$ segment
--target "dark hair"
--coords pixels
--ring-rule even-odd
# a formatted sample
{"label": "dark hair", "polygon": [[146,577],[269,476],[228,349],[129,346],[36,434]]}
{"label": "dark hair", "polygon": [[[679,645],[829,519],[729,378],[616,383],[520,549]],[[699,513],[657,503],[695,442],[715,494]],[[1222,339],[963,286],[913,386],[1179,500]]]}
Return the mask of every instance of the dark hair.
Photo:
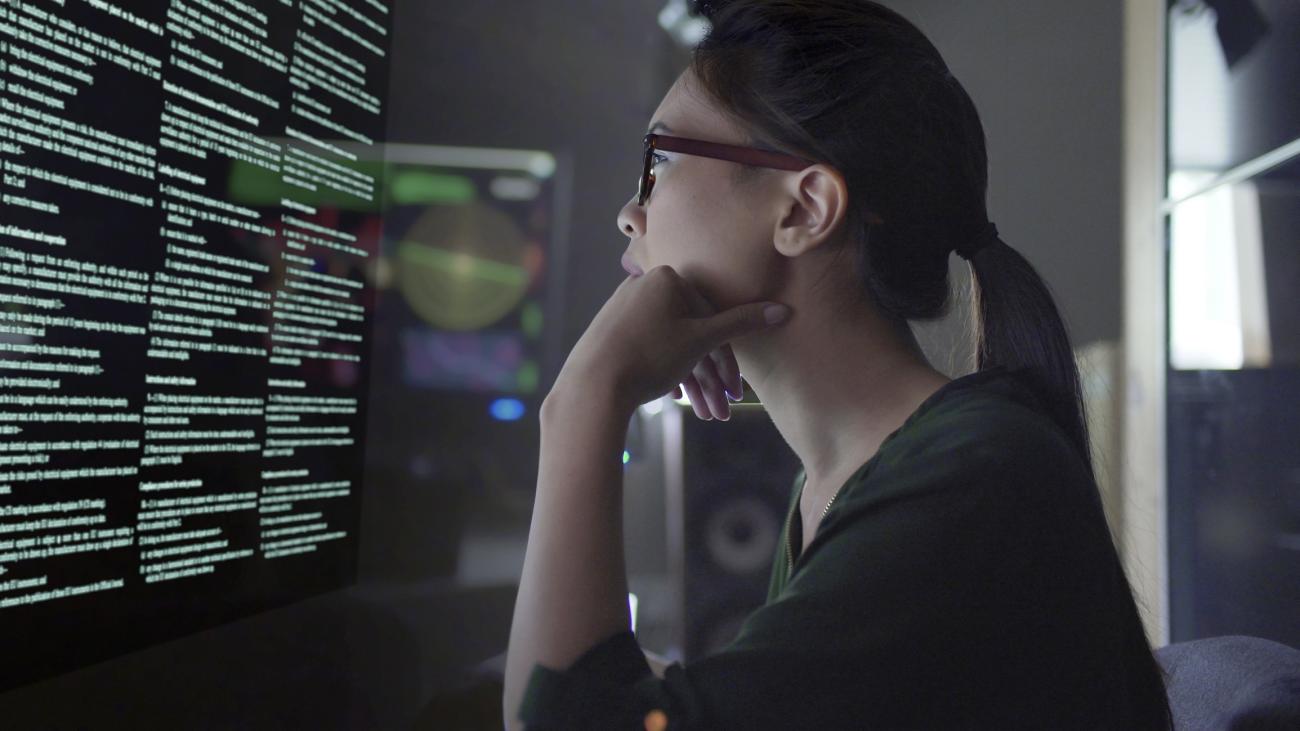
{"label": "dark hair", "polygon": [[[851,193],[845,221],[857,276],[864,291],[883,314],[898,321],[936,319],[949,311],[948,254],[962,248],[986,227],[987,157],[984,130],[972,100],[932,44],[917,27],[896,12],[870,0],[719,0],[696,3],[693,11],[710,19],[712,28],[693,51],[690,68],[703,90],[753,137],[747,144],[785,151],[829,164],[842,174]],[[999,366],[1018,371],[1083,457],[1090,480],[1095,483],[1079,374],[1067,330],[1044,280],[1022,255],[998,239],[970,256],[976,370]],[[1143,728],[1172,726],[1161,670],[1139,622],[1140,654],[1133,637],[1133,651],[1146,658],[1140,675],[1158,685],[1164,708]],[[756,169],[743,168],[737,183],[763,173]],[[1124,576],[1116,554],[1115,569]]]}

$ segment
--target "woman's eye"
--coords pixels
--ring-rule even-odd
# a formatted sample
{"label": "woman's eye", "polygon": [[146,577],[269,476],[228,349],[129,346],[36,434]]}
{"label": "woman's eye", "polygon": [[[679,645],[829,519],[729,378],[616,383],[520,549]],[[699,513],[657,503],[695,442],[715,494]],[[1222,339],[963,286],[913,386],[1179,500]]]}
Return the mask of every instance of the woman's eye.
{"label": "woman's eye", "polygon": [[667,162],[669,160],[665,156],[655,153],[657,154],[653,154],[652,161],[653,161],[652,168],[663,162]]}

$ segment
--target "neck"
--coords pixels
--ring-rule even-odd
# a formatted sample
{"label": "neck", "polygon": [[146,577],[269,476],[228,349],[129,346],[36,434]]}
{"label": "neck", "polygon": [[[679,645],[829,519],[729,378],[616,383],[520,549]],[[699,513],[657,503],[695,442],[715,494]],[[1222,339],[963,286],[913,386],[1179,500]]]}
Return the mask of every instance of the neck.
{"label": "neck", "polygon": [[[794,313],[782,327],[737,340],[731,343],[742,373],[805,469],[807,504],[825,503],[853,473],[874,455],[885,438],[901,426],[925,399],[950,380],[929,365],[905,322],[896,324],[880,316],[874,307],[856,298],[828,297],[811,287],[793,284],[774,300],[789,303]],[[856,305],[844,305],[847,299],[856,299]]]}

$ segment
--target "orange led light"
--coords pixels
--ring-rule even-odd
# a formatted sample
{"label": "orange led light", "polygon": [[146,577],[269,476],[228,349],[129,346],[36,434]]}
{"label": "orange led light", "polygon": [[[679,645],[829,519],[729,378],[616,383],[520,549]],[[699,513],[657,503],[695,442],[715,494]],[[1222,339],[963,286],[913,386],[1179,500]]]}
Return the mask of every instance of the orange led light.
{"label": "orange led light", "polygon": [[656,709],[651,711],[645,716],[644,725],[646,731],[665,731],[668,724],[668,718],[662,710]]}

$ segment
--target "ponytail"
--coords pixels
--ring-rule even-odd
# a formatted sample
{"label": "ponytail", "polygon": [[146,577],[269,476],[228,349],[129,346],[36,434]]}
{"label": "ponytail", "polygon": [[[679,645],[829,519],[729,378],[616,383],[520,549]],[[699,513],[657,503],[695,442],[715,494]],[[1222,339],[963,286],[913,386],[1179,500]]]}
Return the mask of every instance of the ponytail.
{"label": "ponytail", "polygon": [[[972,305],[976,371],[1001,366],[1019,370],[1046,406],[1052,419],[1063,429],[1082,456],[1091,484],[1096,485],[1079,375],[1066,326],[1043,279],[1019,252],[995,237],[988,244],[970,254]],[[1167,691],[1168,674],[1156,659],[1140,620],[1123,639],[1126,652],[1144,671],[1136,673],[1135,698],[1163,698],[1162,703],[1154,707],[1139,703],[1134,704],[1135,713],[1150,713],[1152,717],[1140,719],[1140,728],[1173,729],[1173,718]],[[1123,583],[1134,616],[1139,616],[1136,600],[1117,553],[1112,553],[1112,569]],[[1094,488],[1091,496],[1101,512],[1100,493]]]}
{"label": "ponytail", "polygon": [[1025,378],[1083,458],[1090,478],[1095,482],[1087,423],[1078,369],[1067,330],[1046,284],[1030,263],[1017,251],[997,238],[970,256],[974,351],[976,371],[1002,366],[1012,369],[1023,368]]}

